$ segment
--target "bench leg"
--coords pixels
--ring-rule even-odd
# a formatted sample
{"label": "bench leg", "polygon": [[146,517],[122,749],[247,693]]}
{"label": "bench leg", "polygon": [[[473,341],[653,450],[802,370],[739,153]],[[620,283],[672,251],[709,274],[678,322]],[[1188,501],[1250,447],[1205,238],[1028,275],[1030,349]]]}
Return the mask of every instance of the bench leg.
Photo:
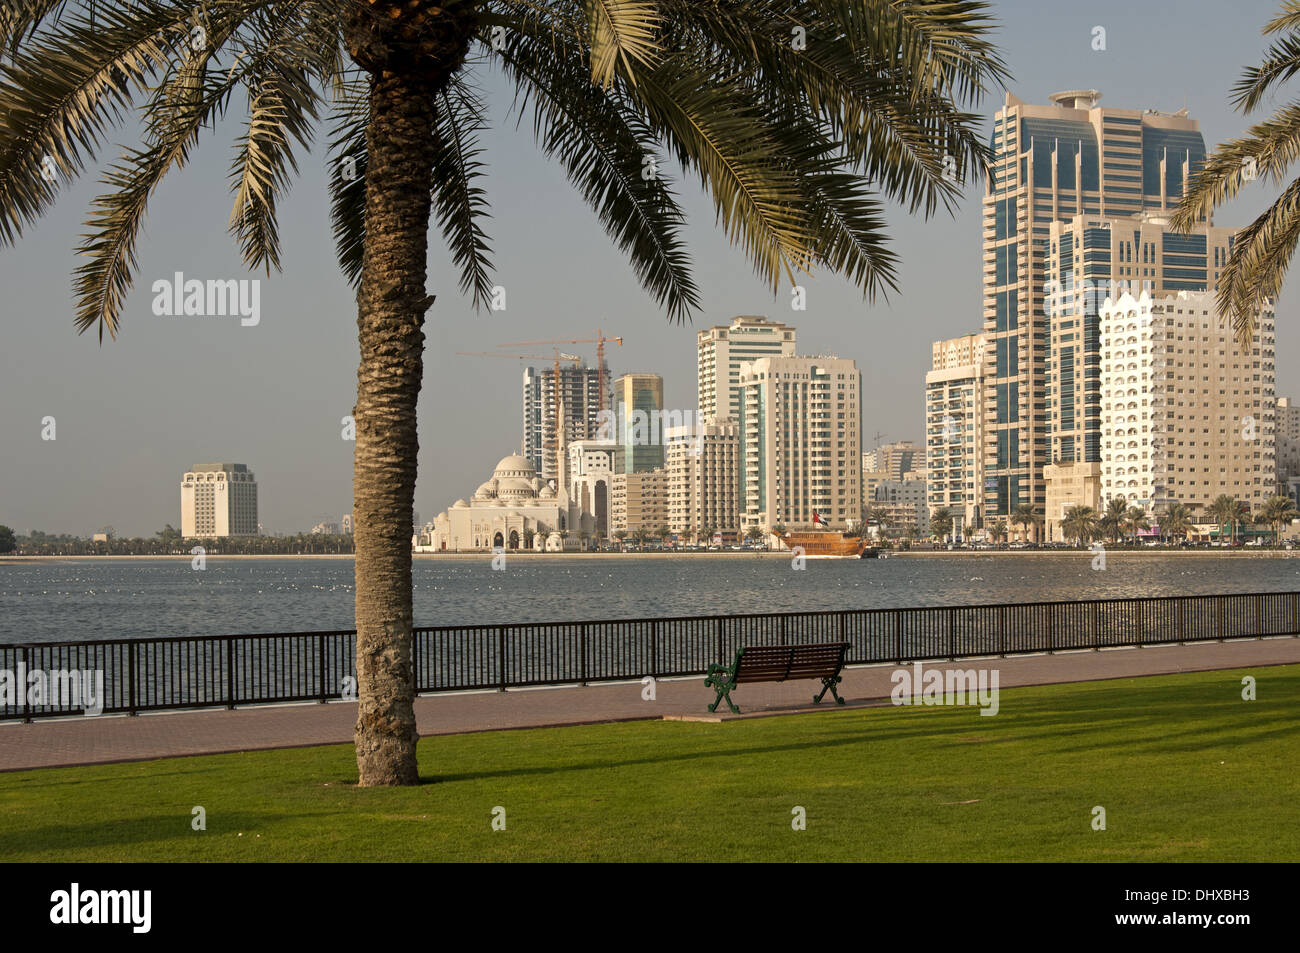
{"label": "bench leg", "polygon": [[709,713],[715,712],[719,703],[725,699],[732,713],[739,714],[740,710],[730,699],[730,692],[731,684],[728,682],[715,682],[713,686],[716,692],[715,701],[707,706]]}
{"label": "bench leg", "polygon": [[842,680],[840,676],[833,676],[831,677],[822,679],[823,690],[815,696],[813,700],[814,704],[819,703],[826,693],[829,690],[837,703],[842,705],[846,702],[839,696],[835,686]]}

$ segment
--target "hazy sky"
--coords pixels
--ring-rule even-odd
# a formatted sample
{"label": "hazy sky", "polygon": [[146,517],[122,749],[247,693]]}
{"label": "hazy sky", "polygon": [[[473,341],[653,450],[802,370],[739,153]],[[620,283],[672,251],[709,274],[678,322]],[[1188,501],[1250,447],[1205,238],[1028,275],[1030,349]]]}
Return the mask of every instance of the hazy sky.
{"label": "hazy sky", "polygon": [[[179,527],[179,481],[188,465],[218,460],[246,463],[258,476],[260,519],[269,532],[297,531],[350,510],[352,443],[340,439],[340,418],[354,406],[357,354],[354,295],[338,273],[330,238],[323,144],[300,160],[303,174],[281,209],[284,272],[261,281],[261,324],[242,328],[237,318],[154,317],[151,284],[176,272],[201,278],[250,278],[225,227],[232,201],[226,177],[236,129],[229,123],[205,139],[192,164],[158,193],[138,250],[140,269],[118,339],[100,346],[93,332],[75,334],[70,278],[85,209],[99,190],[97,170],[63,192],[56,208],[14,248],[0,249],[0,525],[85,535],[108,523],[124,535],[149,535],[169,522]],[[980,191],[973,185],[958,216],[924,220],[892,209],[889,232],[902,259],[901,293],[871,308],[847,282],[825,275],[808,280],[808,310],[791,313],[787,291],[773,298],[715,226],[710,203],[691,182],[679,183],[692,221],[687,233],[705,308],[692,325],[669,326],[560,171],[535,149],[529,122],[516,129],[504,83],[489,75],[494,128],[486,137],[496,278],[507,290],[507,311],[476,314],[456,291],[456,273],[433,231],[429,286],[438,299],[428,315],[417,510],[427,520],[488,478],[495,462],[520,446],[520,362],[457,357],[456,351],[488,351],[515,340],[589,337],[597,326],[626,343],[610,350],[611,372],[650,371],[664,375],[667,407],[695,407],[695,331],[742,313],[764,314],[796,325],[800,352],[854,358],[864,373],[863,427],[868,447],[878,430],[888,439],[921,439],[924,383],[932,341],[980,329]],[[1011,91],[1035,104],[1059,89],[1098,88],[1106,106],[1190,110],[1211,148],[1249,125],[1227,103],[1228,90],[1266,46],[1259,30],[1279,6],[1272,0],[1089,0],[1009,0],[994,4],[1003,25],[998,40],[1013,74]],[[1277,392],[1296,394],[1295,295],[1278,304]],[[1276,191],[1265,182],[1217,216],[1216,224],[1238,226],[1248,222]],[[41,419],[56,417],[57,440],[41,440]],[[1092,50],[1093,26],[1106,27],[1106,51]],[[999,90],[980,107],[989,120],[1003,100]],[[111,142],[133,143],[125,131]]]}

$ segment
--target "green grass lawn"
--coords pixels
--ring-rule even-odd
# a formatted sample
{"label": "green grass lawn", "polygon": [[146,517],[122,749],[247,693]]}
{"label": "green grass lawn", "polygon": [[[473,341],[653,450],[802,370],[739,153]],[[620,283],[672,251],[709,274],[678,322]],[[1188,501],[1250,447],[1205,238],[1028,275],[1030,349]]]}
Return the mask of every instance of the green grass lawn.
{"label": "green grass lawn", "polygon": [[[0,860],[733,860],[988,860],[1193,861],[1300,860],[1300,665],[1004,690],[998,716],[979,716],[977,708],[882,708],[720,723],[645,722],[438,737],[420,742],[421,768],[428,783],[409,789],[359,789],[350,745],[0,774]],[[1241,676],[1257,677],[1258,701],[1241,700]],[[191,808],[206,808],[207,831],[191,830]],[[806,808],[807,830],[791,830],[793,807]],[[1096,804],[1106,809],[1107,831],[1090,827]],[[495,806],[505,807],[506,831],[490,829]]]}

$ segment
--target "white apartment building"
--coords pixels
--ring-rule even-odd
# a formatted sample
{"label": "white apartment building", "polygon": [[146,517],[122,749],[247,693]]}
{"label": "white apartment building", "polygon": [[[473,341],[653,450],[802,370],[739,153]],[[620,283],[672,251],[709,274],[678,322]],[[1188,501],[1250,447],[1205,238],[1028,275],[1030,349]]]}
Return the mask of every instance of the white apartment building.
{"label": "white apartment building", "polygon": [[1276,456],[1277,478],[1280,487],[1293,477],[1300,477],[1300,406],[1291,398],[1281,397],[1276,399]]}
{"label": "white apartment building", "polygon": [[1122,295],[1116,303],[1107,298],[1101,309],[1101,492],[1103,502],[1120,495],[1154,513],[1175,501],[1201,511],[1220,494],[1230,495],[1256,509],[1275,492],[1274,406],[1274,314],[1270,305],[1261,315],[1249,349],[1240,347],[1229,322],[1220,319],[1212,292],[1183,292],[1164,297]]}
{"label": "white apartment building", "polygon": [[729,326],[721,325],[697,332],[698,409],[700,422],[726,418],[738,421],[740,414],[740,377],[742,364],[764,357],[795,356],[796,329],[763,317],[746,315],[734,317]]}
{"label": "white apartment building", "polygon": [[181,489],[181,533],[184,538],[215,538],[231,536],[253,536],[258,534],[257,483],[246,465],[229,463],[198,464],[184,474]]}
{"label": "white apartment building", "polygon": [[741,500],[739,494],[739,426],[731,420],[667,429],[666,448],[668,482],[667,495],[668,525],[677,535],[706,542],[701,536],[709,528],[728,542],[738,539]]}
{"label": "white apartment building", "polygon": [[769,529],[781,524],[791,531],[814,529],[814,513],[832,529],[847,530],[861,519],[861,375],[854,361],[832,357],[799,357],[761,358],[741,368],[740,385],[743,396],[740,425],[743,447],[741,492],[745,501],[741,528]]}
{"label": "white apartment building", "polygon": [[581,512],[591,514],[594,520],[594,532],[599,538],[608,539],[611,534],[611,482],[621,448],[616,441],[583,440],[567,445],[568,466],[565,483],[571,498]]}
{"label": "white apartment building", "polygon": [[[922,535],[927,535],[929,531],[930,508],[927,499],[927,482],[923,479],[909,479],[903,480],[885,479],[874,486],[874,500],[869,504],[882,513],[887,524],[895,531],[913,526]],[[961,511],[953,509],[954,515],[960,517]]]}
{"label": "white apartment building", "polygon": [[931,512],[947,507],[966,527],[978,525],[983,500],[984,448],[983,444],[985,337],[978,333],[935,343],[932,349],[932,369],[926,375],[926,468],[927,502]]}

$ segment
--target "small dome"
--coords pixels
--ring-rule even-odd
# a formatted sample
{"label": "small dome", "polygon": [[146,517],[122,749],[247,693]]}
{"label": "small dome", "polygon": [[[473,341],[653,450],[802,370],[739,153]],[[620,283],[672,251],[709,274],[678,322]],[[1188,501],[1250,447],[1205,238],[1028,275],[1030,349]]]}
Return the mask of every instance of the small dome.
{"label": "small dome", "polygon": [[463,499],[459,499],[453,504],[453,508],[468,508],[469,504]]}
{"label": "small dome", "polygon": [[546,486],[537,493],[539,499],[556,499],[556,492],[552,487]]}
{"label": "small dome", "polygon": [[496,495],[498,483],[497,479],[492,479],[481,485],[476,491],[474,495],[474,499],[490,499]]}
{"label": "small dome", "polygon": [[530,497],[534,496],[536,492],[529,480],[522,478],[507,478],[498,480],[498,495],[505,497],[519,497],[523,496]]}

